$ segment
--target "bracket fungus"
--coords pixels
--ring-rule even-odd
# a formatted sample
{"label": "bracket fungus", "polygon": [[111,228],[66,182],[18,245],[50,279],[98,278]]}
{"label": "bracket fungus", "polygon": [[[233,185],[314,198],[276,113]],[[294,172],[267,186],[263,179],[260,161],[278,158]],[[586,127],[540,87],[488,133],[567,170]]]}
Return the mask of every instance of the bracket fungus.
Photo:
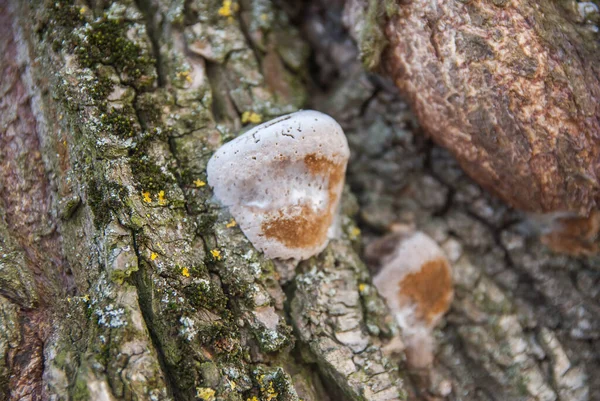
{"label": "bracket fungus", "polygon": [[414,368],[424,368],[432,364],[434,347],[431,331],[449,308],[453,297],[453,286],[450,265],[443,250],[428,236],[420,231],[412,233],[394,233],[370,244],[365,251],[367,259],[375,260],[379,270],[373,278],[373,283],[384,298],[402,331],[402,335],[406,348],[406,354],[409,365]]}
{"label": "bracket fungus", "polygon": [[306,110],[283,116],[259,125],[219,148],[209,161],[207,171],[209,185],[213,188],[215,197],[227,207],[248,239],[269,258],[291,259],[302,260],[323,251],[333,233],[333,226],[343,186],[349,150],[346,138],[341,127],[334,119],[320,112]]}

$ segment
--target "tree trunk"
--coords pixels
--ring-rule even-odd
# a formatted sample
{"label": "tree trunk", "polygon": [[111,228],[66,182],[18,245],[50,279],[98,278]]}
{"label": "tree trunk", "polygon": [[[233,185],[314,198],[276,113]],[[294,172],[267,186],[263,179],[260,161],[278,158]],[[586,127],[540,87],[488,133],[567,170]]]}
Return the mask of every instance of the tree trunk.
{"label": "tree trunk", "polygon": [[[341,24],[342,3],[297,5],[266,0],[222,1],[12,1],[0,1],[0,72],[0,400],[387,400],[404,399],[497,400],[600,400],[600,303],[598,258],[575,259],[549,253],[532,231],[527,217],[505,206],[467,178],[450,155],[425,139],[406,104],[388,82],[365,71],[359,61],[357,48]],[[330,114],[343,125],[353,153],[342,206],[343,234],[319,255],[295,267],[267,260],[250,245],[227,210],[219,207],[206,184],[205,166],[213,151],[249,125],[308,106]],[[393,224],[411,225],[430,234],[445,249],[452,262],[456,294],[452,309],[437,334],[436,366],[424,373],[409,370],[401,353],[387,353],[399,333],[360,258],[361,245],[385,232]]]}

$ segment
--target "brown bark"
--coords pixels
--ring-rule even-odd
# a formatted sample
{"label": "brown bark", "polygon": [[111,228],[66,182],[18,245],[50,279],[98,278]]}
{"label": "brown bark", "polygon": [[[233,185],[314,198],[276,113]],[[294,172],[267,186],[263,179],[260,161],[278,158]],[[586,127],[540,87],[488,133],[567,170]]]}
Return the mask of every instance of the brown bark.
{"label": "brown bark", "polygon": [[586,23],[577,11],[576,1],[467,1],[435,2],[423,0],[397,4],[397,9],[385,26],[385,32],[390,44],[383,57],[386,71],[410,101],[424,129],[436,142],[450,150],[467,173],[482,186],[498,195],[515,207],[533,212],[571,212],[585,217],[597,206],[600,168],[600,48],[592,25]]}

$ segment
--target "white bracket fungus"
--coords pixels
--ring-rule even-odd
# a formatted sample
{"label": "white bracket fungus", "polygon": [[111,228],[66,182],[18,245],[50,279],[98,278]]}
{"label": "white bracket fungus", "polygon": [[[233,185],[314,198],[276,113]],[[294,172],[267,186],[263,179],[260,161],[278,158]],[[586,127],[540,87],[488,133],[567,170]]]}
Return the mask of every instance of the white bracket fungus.
{"label": "white bracket fungus", "polygon": [[432,364],[434,347],[431,331],[448,309],[453,297],[453,286],[450,265],[443,250],[432,239],[422,232],[395,233],[371,244],[365,252],[378,260],[380,269],[373,279],[373,283],[384,298],[402,330],[408,362],[414,368],[423,368]]}
{"label": "white bracket fungus", "polygon": [[207,169],[208,181],[217,199],[229,208],[231,213],[248,239],[269,258],[294,259],[299,260],[306,259],[322,251],[330,238],[343,186],[349,150],[346,138],[341,127],[334,119],[320,112],[307,110],[283,116],[259,125],[219,148],[209,161]]}

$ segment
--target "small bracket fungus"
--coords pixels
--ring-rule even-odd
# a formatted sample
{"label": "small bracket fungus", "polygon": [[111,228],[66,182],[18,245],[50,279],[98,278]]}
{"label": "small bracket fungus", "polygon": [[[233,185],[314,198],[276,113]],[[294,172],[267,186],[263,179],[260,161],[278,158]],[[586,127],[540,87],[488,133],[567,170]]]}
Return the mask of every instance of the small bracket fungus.
{"label": "small bracket fungus", "polygon": [[343,130],[335,120],[320,112],[307,110],[290,114],[261,124],[219,148],[209,161],[207,169],[208,181],[217,199],[229,208],[231,213],[241,229],[254,246],[270,258],[293,259],[299,260],[306,259],[322,251],[333,234],[332,226],[336,216],[349,155],[349,148]]}
{"label": "small bracket fungus", "polygon": [[373,283],[384,298],[402,330],[408,362],[412,368],[424,368],[432,364],[434,347],[431,331],[448,309],[453,297],[453,289],[450,265],[442,249],[432,239],[422,232],[413,233],[394,233],[370,244],[366,251],[366,258],[377,261],[380,269],[373,278]]}

